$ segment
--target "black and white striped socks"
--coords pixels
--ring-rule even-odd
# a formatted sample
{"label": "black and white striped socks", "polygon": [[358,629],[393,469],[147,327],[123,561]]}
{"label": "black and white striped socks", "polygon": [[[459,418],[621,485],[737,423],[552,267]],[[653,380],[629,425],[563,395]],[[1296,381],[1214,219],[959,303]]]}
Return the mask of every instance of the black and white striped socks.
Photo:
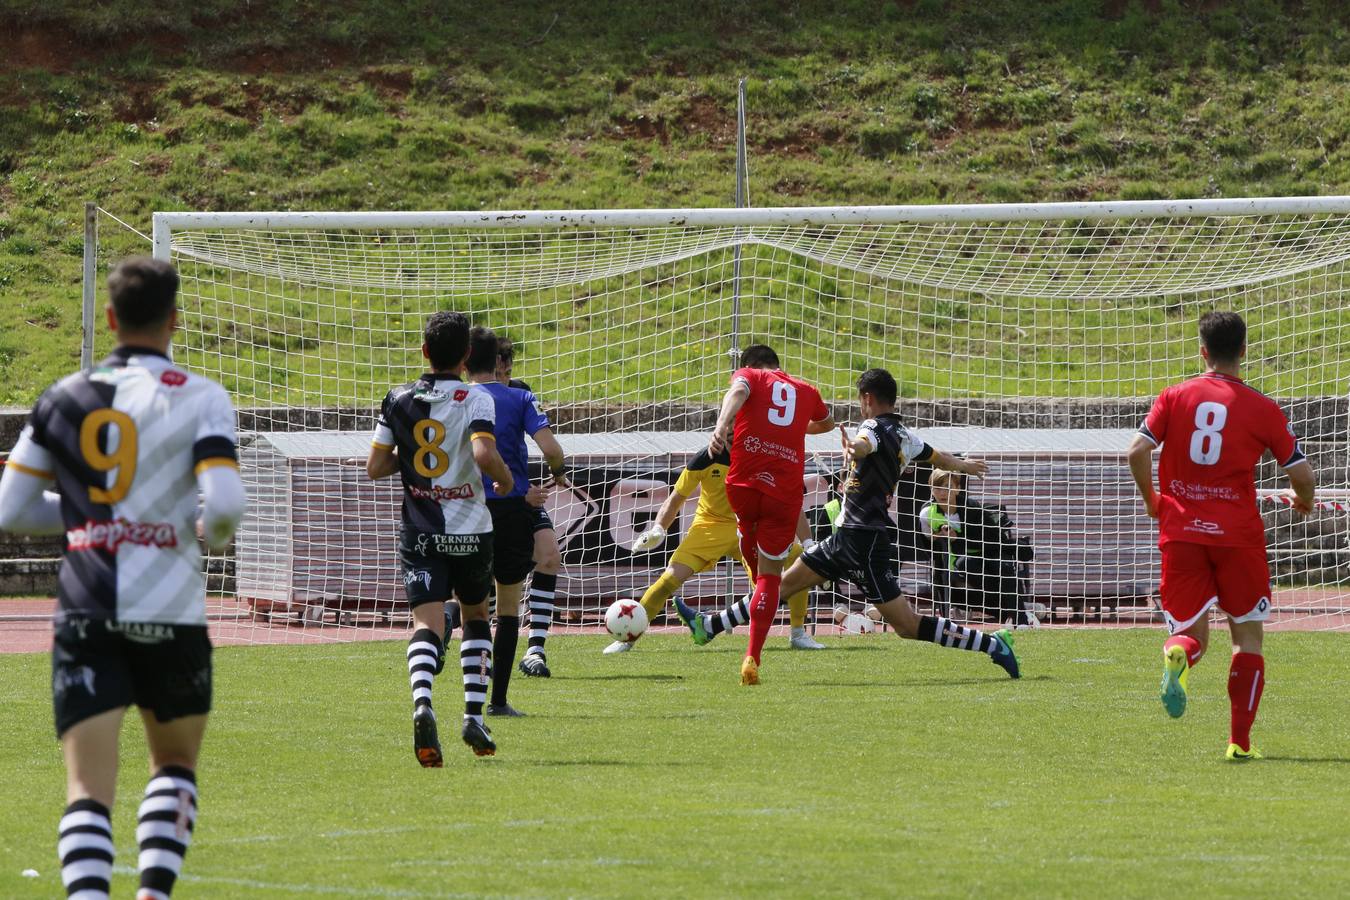
{"label": "black and white striped socks", "polygon": [[999,645],[993,635],[986,634],[976,629],[957,624],[945,618],[926,616],[920,619],[917,636],[919,640],[932,642],[944,647],[982,652],[992,656]]}
{"label": "black and white striped socks", "polygon": [[741,598],[737,602],[715,614],[704,614],[705,622],[705,628],[709,636],[713,636],[733,630],[736,626],[748,624],[750,618],[749,615],[748,604],[745,598]]}
{"label": "black and white striped socks", "polygon": [[487,620],[472,620],[463,622],[460,652],[465,702],[465,717],[474,720],[479,724],[483,725],[483,708],[487,698],[487,687],[492,674],[492,639],[491,628]]}
{"label": "black and white striped socks", "polygon": [[137,900],[168,900],[181,869],[193,832],[197,815],[197,790],[194,771],[178,766],[165,766],[154,775],[147,786],[138,814],[137,839],[139,846],[140,889]]}
{"label": "black and white striped socks", "polygon": [[407,660],[414,704],[414,710],[423,705],[431,705],[433,677],[441,670],[443,662],[443,649],[441,640],[431,629],[421,628],[414,632],[409,642],[407,650]]}
{"label": "black and white striped socks", "polygon": [[73,802],[67,807],[60,822],[58,851],[61,862],[62,879],[68,897],[80,900],[106,900],[109,894],[113,861],[115,852],[112,841],[110,812],[106,806],[92,799],[82,799]]}
{"label": "black and white striped socks", "polygon": [[536,653],[543,654],[546,640],[552,623],[555,605],[557,574],[535,571],[532,576],[528,595],[528,603],[530,619],[526,654]]}

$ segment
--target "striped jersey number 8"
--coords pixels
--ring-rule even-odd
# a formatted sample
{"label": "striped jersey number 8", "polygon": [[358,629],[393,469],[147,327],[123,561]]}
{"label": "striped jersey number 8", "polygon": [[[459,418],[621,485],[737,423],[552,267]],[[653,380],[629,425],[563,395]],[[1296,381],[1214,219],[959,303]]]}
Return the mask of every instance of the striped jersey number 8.
{"label": "striped jersey number 8", "polygon": [[1190,456],[1193,462],[1202,465],[1214,465],[1218,463],[1222,447],[1222,430],[1225,425],[1228,411],[1225,405],[1214,402],[1202,402],[1197,407],[1195,417],[1196,430],[1192,435],[1190,446]]}
{"label": "striped jersey number 8", "polygon": [[790,425],[795,417],[796,397],[795,387],[787,382],[774,382],[771,392],[771,405],[767,416],[770,423],[785,427]]}
{"label": "striped jersey number 8", "polygon": [[[93,411],[85,417],[81,425],[79,439],[81,453],[89,466],[97,472],[104,473],[117,470],[111,487],[89,487],[89,497],[92,502],[102,504],[116,504],[126,497],[134,480],[138,457],[138,436],[134,422],[126,413],[110,408],[102,408]],[[106,425],[116,426],[116,449],[105,453],[99,446],[99,432]],[[107,443],[112,444],[112,435],[110,431]]]}
{"label": "striped jersey number 8", "polygon": [[449,457],[445,450],[440,446],[446,434],[445,426],[439,421],[429,418],[418,421],[414,427],[414,436],[418,446],[413,457],[414,470],[420,475],[427,478],[437,478],[449,469]]}

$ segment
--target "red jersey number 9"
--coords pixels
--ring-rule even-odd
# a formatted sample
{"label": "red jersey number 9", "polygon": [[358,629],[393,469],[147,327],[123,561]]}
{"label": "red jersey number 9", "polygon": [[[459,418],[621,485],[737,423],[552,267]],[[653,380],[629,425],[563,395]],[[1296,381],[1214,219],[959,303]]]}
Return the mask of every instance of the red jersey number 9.
{"label": "red jersey number 9", "polygon": [[771,392],[771,406],[767,414],[768,421],[772,424],[784,427],[791,425],[795,417],[796,397],[795,387],[788,382],[774,382]]}
{"label": "red jersey number 9", "polygon": [[1209,401],[1198,404],[1194,420],[1196,429],[1192,436],[1190,444],[1190,456],[1193,462],[1200,465],[1216,465],[1219,460],[1222,447],[1222,430],[1225,425],[1228,411],[1225,405]]}

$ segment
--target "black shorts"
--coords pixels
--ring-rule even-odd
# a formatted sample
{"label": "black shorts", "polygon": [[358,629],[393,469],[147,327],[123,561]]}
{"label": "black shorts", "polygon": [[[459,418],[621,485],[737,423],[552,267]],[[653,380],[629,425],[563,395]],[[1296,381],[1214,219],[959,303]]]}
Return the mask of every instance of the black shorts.
{"label": "black shorts", "polygon": [[553,529],[553,525],[545,507],[536,507],[530,506],[534,514],[533,531],[536,532]]}
{"label": "black shorts", "polygon": [[493,524],[493,570],[496,581],[507,586],[522,583],[534,567],[533,551],[534,543],[534,532],[537,528],[537,511],[542,511],[526,502],[523,497],[509,497],[487,501]]}
{"label": "black shorts", "polygon": [[58,738],[79,722],[109,711],[134,705],[153,713],[158,722],[167,722],[186,716],[208,714],[212,704],[212,649],[206,626],[117,622],[70,615],[55,621],[52,660],[53,707]]}
{"label": "black shorts", "polygon": [[897,576],[893,545],[889,533],[881,529],[840,528],[801,556],[801,560],[814,572],[831,581],[847,581],[861,589],[869,602],[876,603],[886,602],[901,596],[901,591]]}
{"label": "black shorts", "polygon": [[454,594],[462,604],[472,606],[484,602],[492,589],[493,546],[490,533],[455,535],[415,531],[405,527],[400,536],[399,551],[402,576],[409,605],[413,608],[426,603],[447,601]]}

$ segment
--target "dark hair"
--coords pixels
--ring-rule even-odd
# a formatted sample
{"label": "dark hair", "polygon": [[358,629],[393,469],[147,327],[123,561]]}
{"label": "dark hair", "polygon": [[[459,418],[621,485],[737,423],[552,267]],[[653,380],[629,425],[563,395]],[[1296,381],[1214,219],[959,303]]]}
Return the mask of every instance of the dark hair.
{"label": "dark hair", "polygon": [[509,337],[503,336],[498,336],[497,353],[498,358],[508,361],[513,361],[515,350],[513,342]]}
{"label": "dark hair", "polygon": [[866,371],[860,376],[857,382],[858,393],[870,393],[879,401],[886,404],[893,405],[896,401],[898,390],[896,380],[886,369],[874,368]]}
{"label": "dark hair", "polygon": [[1241,358],[1241,352],[1246,340],[1246,324],[1238,313],[1228,311],[1211,311],[1202,315],[1199,321],[1199,331],[1201,339],[1212,361],[1224,364],[1236,363]]}
{"label": "dark hair", "polygon": [[469,351],[466,368],[470,374],[495,373],[499,349],[499,338],[491,329],[481,326],[475,326],[470,330],[469,341]]}
{"label": "dark hair", "polygon": [[424,329],[424,339],[429,360],[433,368],[439,370],[451,370],[459,366],[464,358],[469,342],[469,319],[461,312],[441,311],[434,314],[429,318]]}
{"label": "dark hair", "polygon": [[108,278],[108,291],[119,325],[134,329],[160,326],[168,320],[175,309],[179,278],[175,269],[169,262],[142,256],[125,259],[113,269]]}
{"label": "dark hair", "polygon": [[776,352],[768,346],[763,344],[756,344],[746,347],[742,352],[740,358],[740,368],[778,368],[780,364]]}

